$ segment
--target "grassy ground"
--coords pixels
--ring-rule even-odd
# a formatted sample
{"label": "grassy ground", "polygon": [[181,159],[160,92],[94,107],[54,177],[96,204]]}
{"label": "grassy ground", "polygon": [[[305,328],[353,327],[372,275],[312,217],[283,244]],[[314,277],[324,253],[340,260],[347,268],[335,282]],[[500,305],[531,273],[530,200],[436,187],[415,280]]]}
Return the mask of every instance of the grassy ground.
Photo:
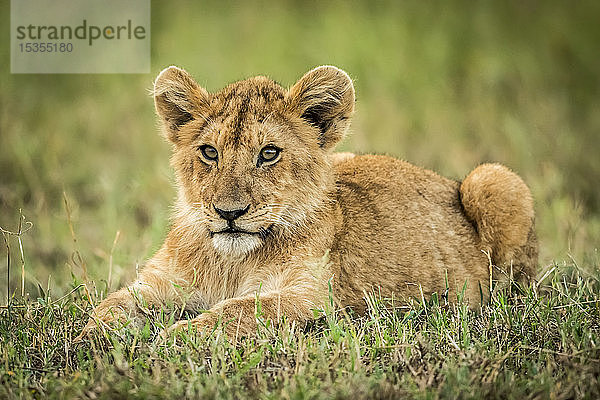
{"label": "grassy ground", "polygon": [[[598,2],[420,2],[294,2],[290,0],[275,3],[169,2],[152,3],[152,73],[147,75],[9,75],[9,29],[0,30],[0,227],[17,232],[22,208],[26,218],[21,244],[15,235],[7,235],[12,269],[0,265],[0,292],[12,299],[11,308],[0,309],[0,363],[4,365],[0,397],[79,394],[83,396],[175,393],[204,394],[227,398],[262,393],[272,397],[392,397],[402,394],[429,397],[495,397],[598,397],[598,318],[600,218],[600,157],[600,58],[596,55],[600,34]],[[479,162],[503,162],[522,175],[534,193],[541,249],[539,287],[529,294],[498,298],[478,316],[459,309],[416,304],[409,310],[377,310],[364,319],[332,316],[309,327],[232,345],[216,338],[166,346],[147,339],[157,332],[160,322],[143,332],[125,332],[92,348],[72,345],[93,302],[134,277],[136,267],[160,245],[168,226],[169,206],[174,195],[168,162],[169,146],[158,136],[148,89],[159,70],[172,63],[187,68],[209,91],[250,75],[265,74],[288,86],[316,64],[337,64],[355,78],[358,100],[352,134],[341,147],[347,151],[388,153],[460,180]],[[9,2],[0,3],[0,15],[9,27]],[[84,281],[89,283],[89,298],[81,287],[59,300]]]}
{"label": "grassy ground", "polygon": [[342,313],[329,313],[308,327],[285,324],[275,329],[267,322],[259,330],[258,338],[227,341],[217,331],[210,337],[189,336],[185,333],[167,342],[155,339],[161,328],[176,315],[153,313],[143,330],[124,328],[92,343],[74,344],[72,339],[83,326],[89,306],[82,288],[59,300],[47,297],[36,302],[15,302],[10,309],[2,309],[0,321],[0,347],[5,368],[1,377],[0,398],[31,398],[165,398],[338,398],[598,398],[600,394],[600,282],[597,276],[584,276],[576,265],[550,267],[539,285],[527,290],[514,286],[511,292],[498,293],[490,304],[476,314],[463,306],[439,304],[436,298],[426,303],[394,308],[372,297],[367,316],[360,318]]}

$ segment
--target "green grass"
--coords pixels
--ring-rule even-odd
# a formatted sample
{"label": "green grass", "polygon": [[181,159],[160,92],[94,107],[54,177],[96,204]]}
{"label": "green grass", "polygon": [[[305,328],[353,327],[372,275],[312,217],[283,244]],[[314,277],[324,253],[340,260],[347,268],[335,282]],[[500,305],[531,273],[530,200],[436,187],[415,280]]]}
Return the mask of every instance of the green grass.
{"label": "green grass", "polygon": [[[21,210],[33,226],[20,237],[7,235],[11,268],[0,262],[0,295],[11,297],[11,308],[1,308],[0,362],[4,367],[0,397],[111,395],[205,393],[207,397],[242,397],[247,394],[269,397],[449,397],[598,397],[598,318],[600,218],[600,134],[599,1],[492,2],[449,1],[329,2],[182,2],[152,2],[152,73],[143,75],[9,75],[9,29],[0,29],[0,228],[17,232]],[[92,302],[134,278],[136,268],[160,246],[168,228],[169,208],[174,196],[168,146],[158,135],[151,96],[146,95],[157,73],[168,64],[183,66],[210,91],[247,76],[265,74],[288,86],[315,65],[334,64],[348,71],[355,81],[358,102],[351,135],[340,147],[344,151],[388,153],[460,180],[479,162],[503,162],[524,177],[534,195],[541,248],[539,279],[548,274],[535,293],[497,298],[479,315],[457,309],[415,304],[410,311],[376,309],[366,318],[334,316],[308,327],[230,346],[219,339],[196,339],[169,348],[149,340],[161,326],[151,324],[147,332],[127,331],[99,343],[95,348],[75,347],[72,341],[84,324],[91,306],[81,287],[57,302],[81,282],[86,282]],[[0,15],[9,27],[9,2],[0,2]]]}
{"label": "green grass", "polygon": [[552,265],[539,284],[527,290],[515,285],[510,290],[497,293],[490,305],[477,312],[469,311],[466,306],[440,304],[435,297],[425,304],[416,302],[408,307],[396,307],[375,297],[370,298],[367,315],[363,317],[331,312],[307,327],[285,324],[275,328],[267,321],[259,328],[257,338],[229,342],[217,331],[207,338],[183,333],[167,342],[155,340],[165,322],[173,319],[174,312],[152,313],[143,329],[123,328],[91,342],[74,345],[73,340],[85,323],[90,307],[82,285],[64,298],[54,299],[48,296],[34,303],[17,301],[0,312],[0,346],[4,367],[1,377],[0,397],[5,398],[164,398],[355,398],[597,398],[600,394],[600,284],[599,275],[587,276],[575,265]]}

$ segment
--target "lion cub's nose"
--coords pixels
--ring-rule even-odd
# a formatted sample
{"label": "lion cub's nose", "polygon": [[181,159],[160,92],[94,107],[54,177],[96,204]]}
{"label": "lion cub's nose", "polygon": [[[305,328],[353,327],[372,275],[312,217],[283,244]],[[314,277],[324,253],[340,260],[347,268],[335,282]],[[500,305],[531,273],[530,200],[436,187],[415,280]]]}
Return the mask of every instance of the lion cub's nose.
{"label": "lion cub's nose", "polygon": [[232,221],[247,213],[248,210],[250,205],[248,205],[244,208],[241,209],[227,210],[220,209],[213,205],[213,206],[215,210],[220,216],[222,218],[228,221]]}

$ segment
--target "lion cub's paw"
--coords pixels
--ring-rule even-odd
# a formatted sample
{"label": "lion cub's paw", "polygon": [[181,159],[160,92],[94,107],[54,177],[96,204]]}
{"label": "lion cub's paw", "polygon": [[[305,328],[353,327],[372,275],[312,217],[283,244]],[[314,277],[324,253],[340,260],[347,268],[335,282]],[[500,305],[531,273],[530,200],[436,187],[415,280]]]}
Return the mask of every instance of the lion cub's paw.
{"label": "lion cub's paw", "polygon": [[113,319],[104,317],[102,318],[92,316],[82,331],[74,340],[75,343],[82,342],[86,338],[91,338],[95,332],[108,328],[112,329],[112,327],[116,325],[118,321],[125,322],[117,317]]}
{"label": "lion cub's paw", "polygon": [[178,321],[169,327],[163,330],[159,336],[159,340],[166,340],[179,332],[185,332],[187,331],[201,335],[205,335],[211,333],[216,328],[218,328],[218,317],[216,314],[208,312],[189,320],[184,320]]}
{"label": "lion cub's paw", "polygon": [[117,299],[109,297],[98,305],[93,311],[86,325],[78,336],[73,340],[76,342],[81,342],[84,338],[88,338],[96,331],[102,329],[106,329],[110,330],[124,326],[134,321],[127,307],[121,304]]}

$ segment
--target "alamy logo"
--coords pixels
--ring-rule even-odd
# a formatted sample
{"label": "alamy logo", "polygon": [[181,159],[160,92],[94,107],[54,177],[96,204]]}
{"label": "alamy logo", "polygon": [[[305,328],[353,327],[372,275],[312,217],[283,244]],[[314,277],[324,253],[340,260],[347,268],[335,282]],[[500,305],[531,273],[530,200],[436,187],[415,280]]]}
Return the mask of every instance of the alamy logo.
{"label": "alamy logo", "polygon": [[52,0],[11,0],[11,73],[148,73],[150,69],[150,0]]}

